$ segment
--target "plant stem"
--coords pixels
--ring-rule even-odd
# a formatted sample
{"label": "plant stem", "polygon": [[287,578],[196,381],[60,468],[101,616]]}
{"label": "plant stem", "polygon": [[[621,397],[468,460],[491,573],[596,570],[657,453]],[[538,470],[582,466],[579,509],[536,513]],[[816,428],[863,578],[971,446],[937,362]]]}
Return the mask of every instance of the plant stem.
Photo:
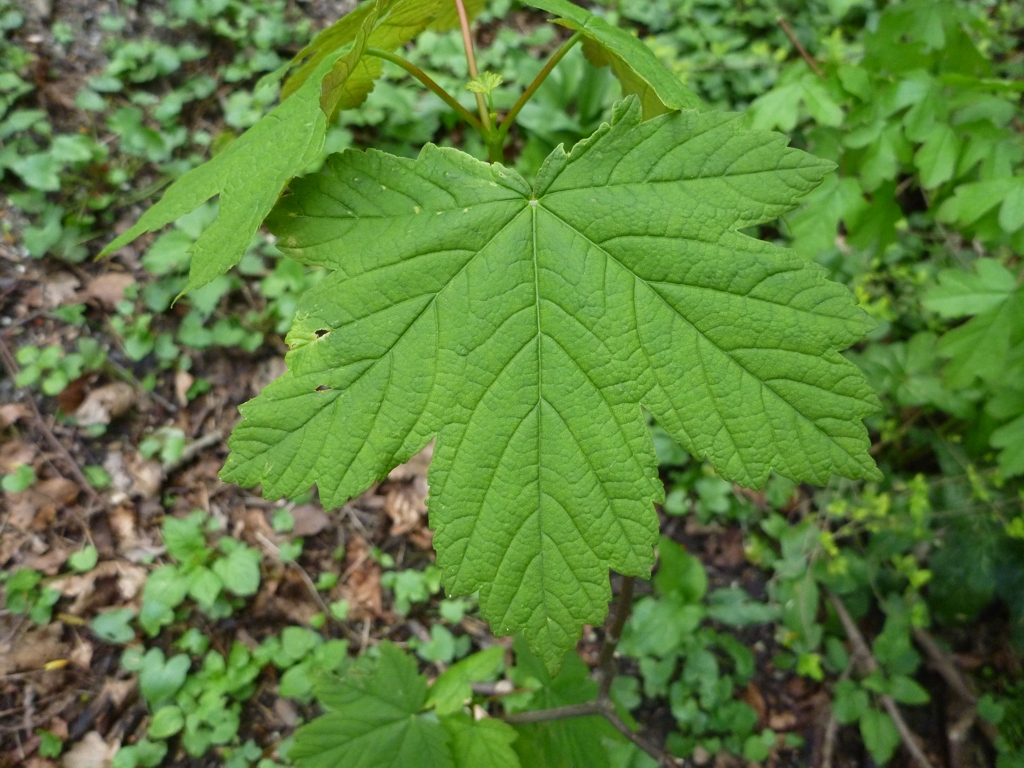
{"label": "plant stem", "polygon": [[607,624],[598,663],[600,682],[598,695],[595,700],[577,704],[505,715],[501,717],[505,722],[516,725],[546,722],[577,717],[597,715],[602,716],[622,735],[657,761],[659,768],[679,768],[688,764],[648,741],[630,728],[617,714],[609,691],[616,672],[614,653],[631,610],[635,579],[631,577],[624,577],[615,608]]}
{"label": "plant stem", "polygon": [[[829,594],[829,599],[853,647],[851,662],[860,666],[862,670],[869,674],[878,670],[879,666],[862,634],[841,599],[837,595]],[[934,768],[918,742],[916,734],[909,727],[903,717],[898,705],[890,695],[883,693],[880,697],[883,707],[893,721],[902,742],[916,764],[921,768]]]}
{"label": "plant stem", "polygon": [[498,136],[503,143],[516,117],[561,60],[582,37],[582,32],[577,32],[568,39],[554,54],[534,80],[507,114],[498,129]]}
{"label": "plant stem", "polygon": [[[457,9],[466,55],[470,77],[476,79],[479,74],[476,61],[472,36],[468,17],[463,0],[454,0]],[[490,131],[492,126],[486,102],[482,93],[475,93],[480,115],[480,121],[486,131]]]}
{"label": "plant stem", "polygon": [[783,16],[778,16],[777,22],[783,31],[802,57],[808,64],[814,73],[820,78],[826,78],[815,60],[799,41],[788,22]]}
{"label": "plant stem", "polygon": [[551,721],[576,717],[602,714],[602,707],[596,699],[584,703],[546,709],[529,711],[506,715],[502,719],[506,722],[512,724],[526,724]]}
{"label": "plant stem", "polygon": [[449,93],[421,69],[403,58],[391,52],[382,49],[370,47],[365,50],[367,54],[389,61],[399,66],[419,81],[451,107],[465,120],[469,123],[487,139],[488,135],[479,119],[463,106]]}
{"label": "plant stem", "polygon": [[598,698],[602,700],[609,698],[612,681],[616,671],[615,667],[614,654],[624,626],[628,618],[631,608],[635,581],[634,577],[623,577],[622,584],[614,613],[609,619],[601,649],[598,665],[601,677]]}

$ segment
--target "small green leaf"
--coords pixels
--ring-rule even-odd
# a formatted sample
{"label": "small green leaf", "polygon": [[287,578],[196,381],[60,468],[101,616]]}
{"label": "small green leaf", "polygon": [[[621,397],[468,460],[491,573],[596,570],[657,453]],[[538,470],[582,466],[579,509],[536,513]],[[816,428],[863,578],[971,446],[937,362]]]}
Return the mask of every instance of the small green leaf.
{"label": "small green leaf", "polygon": [[139,674],[139,687],[145,699],[153,706],[166,702],[174,696],[184,683],[191,664],[189,657],[185,655],[177,655],[166,660],[163,651],[158,648],[152,648],[143,657]]}
{"label": "small green leaf", "polygon": [[339,621],[345,621],[348,615],[350,608],[349,602],[343,599],[338,601],[330,603],[329,608],[332,616]]}
{"label": "small green leaf", "polygon": [[[291,63],[298,68],[282,87],[282,99],[304,87],[312,75],[319,72],[322,63],[343,50],[349,51],[323,80],[322,110],[333,118],[338,111],[359,106],[373,89],[375,81],[383,74],[382,59],[363,54],[359,35],[365,31],[369,34],[364,46],[392,51],[402,47],[429,28],[441,30],[455,28],[459,24],[454,2],[443,0],[367,0],[317,35],[315,39],[295,56]],[[483,0],[466,0],[464,6],[470,20],[485,6]]]}
{"label": "small green leaf", "polygon": [[[519,757],[522,765],[531,768],[535,766],[583,766],[601,768],[609,764],[604,742],[623,740],[605,719],[599,716],[586,716],[525,725],[515,725],[519,737],[512,745]],[[512,679],[521,687],[538,688],[527,706],[529,710],[544,709],[591,701],[596,697],[598,684],[589,679],[589,669],[573,650],[566,656],[557,675],[551,676],[547,663],[532,652],[521,636],[517,636],[514,644],[516,665],[511,671]]]}
{"label": "small green leaf", "polygon": [[198,603],[200,607],[207,611],[212,609],[224,586],[223,581],[213,570],[205,567],[198,567],[190,577],[188,594]]}
{"label": "small green leaf", "polygon": [[700,603],[706,594],[708,583],[707,574],[701,561],[688,553],[676,542],[663,537],[658,545],[659,565],[653,580],[656,587],[662,595],[674,595],[680,598],[683,603]]}
{"label": "small green leaf", "polygon": [[195,558],[203,558],[206,550],[206,541],[201,521],[195,514],[184,518],[165,517],[162,527],[163,539],[169,554],[183,564],[192,562]]}
{"label": "small green leaf", "polygon": [[79,573],[83,573],[92,570],[96,565],[98,561],[98,551],[94,545],[88,545],[81,550],[70,555],[68,559],[68,563],[71,568]]}
{"label": "small green leaf", "polygon": [[868,693],[852,680],[846,679],[838,682],[833,693],[832,709],[837,721],[842,724],[848,724],[859,721],[864,714],[871,707]]}
{"label": "small green leaf", "polygon": [[176,706],[166,706],[157,710],[153,716],[148,729],[148,736],[159,739],[165,739],[180,731],[184,727],[185,721],[184,716],[180,708]]}
{"label": "small green leaf", "polygon": [[121,644],[129,642],[135,638],[135,632],[129,624],[135,615],[135,611],[129,607],[107,611],[97,615],[90,623],[90,627],[96,635],[106,642]]}
{"label": "small green leaf", "polygon": [[920,171],[921,184],[926,189],[932,189],[948,181],[953,177],[960,149],[960,141],[955,131],[948,124],[939,124],[932,131],[914,156],[915,163]]}
{"label": "small green leaf", "polygon": [[298,661],[302,659],[323,641],[321,636],[317,633],[303,627],[289,626],[282,631],[281,638],[283,651],[292,661]]}
{"label": "small green leaf", "polygon": [[860,717],[860,731],[865,745],[877,764],[884,764],[891,758],[900,742],[898,731],[887,713],[869,707]]}
{"label": "small green leaf", "polygon": [[55,758],[59,756],[63,750],[63,741],[55,734],[45,729],[39,728],[35,732],[40,738],[40,744],[38,750],[40,756]]}
{"label": "small green leaf", "polygon": [[1007,300],[1017,287],[1015,276],[995,259],[983,258],[975,261],[973,273],[958,269],[943,270],[938,276],[938,285],[924,296],[923,305],[947,318],[952,318],[978,314],[996,308]]}
{"label": "small green leaf", "polygon": [[100,465],[87,465],[83,467],[83,473],[91,486],[97,490],[101,490],[110,486],[112,480],[109,474]]}
{"label": "small green leaf", "polygon": [[887,687],[889,695],[898,703],[912,706],[924,704],[931,700],[928,692],[918,683],[910,677],[903,675],[897,675],[890,680]]}
{"label": "small green leaf", "polygon": [[5,491],[12,493],[18,493],[26,490],[36,482],[36,473],[31,465],[22,464],[18,466],[14,472],[3,476],[0,480],[0,486]]}
{"label": "small green leaf", "polygon": [[486,95],[490,95],[496,88],[502,84],[503,80],[502,75],[491,72],[484,72],[469,82],[466,87],[470,92],[479,93]]}
{"label": "small green leaf", "polygon": [[243,596],[255,595],[258,590],[260,582],[260,570],[261,556],[258,550],[246,546],[241,546],[231,551],[227,556],[215,561],[212,566],[213,572],[219,576],[226,589],[236,595]]}
{"label": "small green leaf", "polygon": [[505,649],[500,646],[494,646],[488,649],[472,655],[453,665],[435,680],[430,690],[425,707],[434,709],[440,717],[459,711],[472,695],[471,683],[486,680],[496,672],[504,657]]}

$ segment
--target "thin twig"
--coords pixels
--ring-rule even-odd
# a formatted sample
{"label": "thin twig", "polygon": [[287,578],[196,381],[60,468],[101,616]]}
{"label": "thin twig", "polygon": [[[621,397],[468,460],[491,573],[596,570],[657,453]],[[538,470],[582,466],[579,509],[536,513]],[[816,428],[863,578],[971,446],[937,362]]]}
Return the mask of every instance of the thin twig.
{"label": "thin twig", "polygon": [[577,717],[603,714],[602,707],[597,700],[582,703],[546,709],[529,711],[505,715],[501,718],[506,722],[512,724],[526,724],[552,721]]}
{"label": "thin twig", "polygon": [[[457,9],[466,55],[470,77],[474,80],[479,74],[476,61],[473,40],[468,17],[463,0],[454,0]],[[479,92],[475,94],[480,114],[480,121],[486,131],[490,132],[492,127],[489,111],[483,94]]]}
{"label": "thin twig", "polygon": [[598,667],[601,678],[598,699],[603,700],[609,698],[612,683],[616,672],[614,656],[624,626],[631,610],[635,578],[626,576],[623,579],[615,611],[609,618],[604,637],[599,658]]}
{"label": "thin twig", "polygon": [[[72,456],[68,450],[52,431],[39,409],[31,392],[27,392],[26,399],[32,412],[32,417],[38,429],[43,435],[52,448],[59,454],[65,465],[65,469],[79,485],[81,491],[85,493],[96,506],[101,509],[107,509],[107,503],[93,488],[84,475],[76,460]],[[7,369],[12,380],[16,380],[20,370],[14,357],[5,341],[0,336],[0,358]],[[87,532],[88,527],[83,520],[79,520]]]}
{"label": "thin twig", "polygon": [[777,22],[783,31],[802,57],[808,64],[814,73],[820,78],[825,79],[825,76],[815,60],[804,47],[797,38],[788,22],[783,16],[778,16]]}
{"label": "thin twig", "polygon": [[[878,670],[879,666],[862,634],[850,615],[845,605],[838,596],[829,593],[829,599],[835,610],[853,647],[853,662],[859,662],[860,668],[869,674]],[[883,707],[892,719],[904,746],[920,768],[934,768],[924,753],[916,735],[907,724],[895,700],[886,693],[880,696]]]}
{"label": "thin twig", "polygon": [[[839,724],[836,718],[832,707],[829,707],[829,716],[826,725],[822,741],[822,746],[821,759],[819,768],[832,768],[832,765],[839,728]],[[852,665],[847,665],[847,667],[842,673],[839,679],[841,681],[845,680],[849,677]]]}
{"label": "thin twig", "polygon": [[391,62],[402,68],[439,97],[477,130],[482,133],[485,131],[479,119],[463,106],[441,86],[422,70],[407,60],[389,51],[372,47],[366,49],[365,53]]}
{"label": "thin twig", "polygon": [[518,114],[550,74],[553,69],[561,60],[582,37],[582,32],[577,32],[568,39],[552,56],[541,71],[520,97],[507,114],[498,129],[498,136],[503,142]]}
{"label": "thin twig", "polygon": [[[947,652],[943,650],[931,635],[923,629],[914,627],[913,634],[915,640],[925,653],[933,669],[937,671],[949,687],[961,697],[975,715],[978,696],[971,681],[962,674]],[[994,742],[999,736],[998,729],[983,719],[979,719],[978,724],[985,736],[990,742]]]}
{"label": "thin twig", "polygon": [[973,705],[979,700],[970,682],[964,678],[946,653],[929,633],[922,629],[915,627],[912,631],[915,640],[929,659],[933,668],[941,675],[949,687],[953,690],[966,702]]}
{"label": "thin twig", "polygon": [[623,628],[631,611],[634,585],[634,577],[624,577],[616,606],[608,622],[602,644],[598,665],[600,684],[597,699],[587,702],[559,707],[504,715],[501,719],[511,724],[524,724],[544,722],[583,716],[600,715],[626,738],[657,761],[659,768],[680,768],[689,764],[675,757],[663,749],[649,742],[629,727],[616,713],[615,705],[610,696],[611,683],[616,673],[614,654]]}

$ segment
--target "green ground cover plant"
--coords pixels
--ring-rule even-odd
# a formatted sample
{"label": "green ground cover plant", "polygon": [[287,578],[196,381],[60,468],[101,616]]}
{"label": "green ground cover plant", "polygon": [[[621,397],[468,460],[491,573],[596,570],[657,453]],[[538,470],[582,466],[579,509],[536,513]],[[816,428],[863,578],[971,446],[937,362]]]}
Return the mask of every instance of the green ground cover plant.
{"label": "green ground cover plant", "polygon": [[[1024,697],[1010,663],[1024,643],[1024,465],[1021,104],[1020,9],[982,2],[726,2],[722,0],[466,2],[469,48],[455,0],[366,2],[314,36],[301,12],[282,2],[166,3],[153,38],[123,43],[124,17],[103,15],[109,59],[74,98],[98,127],[65,132],[36,102],[31,54],[11,42],[25,19],[13,5],[0,12],[0,170],[24,230],[11,229],[28,262],[87,265],[117,221],[121,232],[104,254],[142,237],[137,274],[147,275],[101,316],[88,296],[38,315],[54,325],[87,328],[72,344],[38,337],[17,345],[11,382],[73,428],[61,409],[81,381],[114,378],[156,398],[205,403],[209,360],[287,347],[287,371],[242,408],[222,477],[287,501],[267,512],[277,543],[261,551],[207,512],[188,513],[167,488],[157,554],[136,602],[94,610],[81,631],[117,653],[119,674],[137,677],[145,719],[113,759],[118,768],[211,758],[227,765],[689,765],[710,759],[828,764],[1021,765]],[[366,554],[402,627],[367,645],[334,588],[351,575],[344,549],[315,562],[288,509],[317,498],[327,510],[344,505],[434,438],[429,508],[437,559],[406,562],[374,546]],[[17,566],[2,576],[7,611],[43,628],[70,621],[60,585],[110,564],[86,535],[58,571]],[[305,574],[318,611],[299,626],[262,627],[257,640],[222,640],[284,573]],[[825,697],[825,735],[778,717],[767,676],[794,678]],[[172,468],[192,452],[181,420],[132,430],[139,456]],[[45,492],[53,474],[37,462],[9,465],[1,481],[8,500]],[[250,732],[251,708],[268,706],[267,690],[300,713],[282,736]],[[63,754],[76,739],[45,723],[33,731],[41,758]],[[939,714],[967,723],[969,756],[928,722]],[[119,481],[91,458],[81,468],[91,488],[109,498]],[[224,130],[188,129],[190,110],[217,101]],[[709,554],[727,532],[756,580]],[[90,447],[126,438],[118,423],[79,430]],[[133,227],[124,209],[160,197]],[[56,43],[70,46],[75,30],[53,27]],[[498,638],[467,632],[477,616]]]}

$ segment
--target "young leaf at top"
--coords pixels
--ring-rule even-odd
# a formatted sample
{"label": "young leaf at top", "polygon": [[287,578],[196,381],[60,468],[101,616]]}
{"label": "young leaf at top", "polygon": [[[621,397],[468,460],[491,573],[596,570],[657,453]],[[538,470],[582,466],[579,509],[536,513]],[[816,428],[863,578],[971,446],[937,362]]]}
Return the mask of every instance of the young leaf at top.
{"label": "young leaf at top", "polygon": [[[331,26],[319,33],[315,39],[295,56],[291,64],[299,66],[282,88],[282,98],[286,98],[301,88],[318,69],[323,61],[353,43],[369,15],[379,13],[379,20],[372,29],[366,46],[394,51],[414,39],[427,29],[446,30],[459,26],[455,0],[366,0]],[[340,110],[354,108],[362,104],[383,72],[381,58],[365,55],[350,70],[337,67],[324,78],[323,111],[333,118]],[[484,6],[484,0],[467,0],[465,5],[469,18],[476,16]]]}
{"label": "young leaf at top", "polygon": [[680,82],[676,76],[667,70],[643,42],[628,32],[611,25],[601,18],[567,0],[525,0],[526,4],[556,15],[558,23],[584,35],[583,50],[588,60],[596,67],[609,66],[621,83],[624,95],[637,95],[642,105],[644,119],[681,109],[699,108],[702,104],[700,98]]}
{"label": "young leaf at top", "polygon": [[845,288],[826,280],[824,270],[779,247],[744,236],[736,230],[775,219],[818,183],[833,165],[787,147],[781,135],[744,130],[737,114],[679,112],[642,123],[640,102],[632,96],[616,108],[613,121],[568,154],[558,147],[546,160],[533,185],[502,165],[489,166],[457,151],[427,146],[416,160],[352,151],[332,157],[320,173],[298,181],[267,222],[283,251],[300,262],[334,271],[307,295],[289,337],[288,372],[244,407],[222,478],[246,485],[261,483],[267,496],[295,495],[317,482],[325,507],[339,506],[438,436],[430,472],[430,519],[447,592],[480,595],[481,609],[499,635],[521,630],[548,664],[557,665],[585,624],[602,621],[610,595],[607,570],[647,577],[659,526],[653,507],[664,495],[641,402],[690,454],[708,458],[724,478],[755,487],[771,472],[824,485],[833,472],[850,478],[877,477],[861,418],[875,409],[875,398],[859,370],[839,354],[872,326]]}
{"label": "young leaf at top", "polygon": [[191,247],[192,259],[186,292],[205,285],[237,264],[289,180],[309,166],[321,153],[327,126],[326,116],[320,107],[321,86],[327,72],[351,71],[359,60],[376,17],[376,10],[372,8],[353,44],[345,53],[336,52],[323,60],[303,86],[212,159],[180,177],[166,191],[159,202],[147,210],[135,225],[108,245],[99,256],[105,256],[132,242],[143,233],[155,231],[191,212],[215,196],[219,196],[218,216]]}
{"label": "young leaf at top", "polygon": [[[288,181],[319,157],[329,120],[341,109],[360,105],[382,73],[381,59],[364,55],[367,47],[397,49],[429,27],[446,28],[456,25],[454,3],[447,0],[367,0],[317,37],[293,62],[305,61],[282,88],[281,104],[209,162],[185,174],[167,189],[160,201],[146,212],[133,227],[109,244],[100,255],[105,256],[132,242],[143,233],[157,230],[219,195],[218,217],[191,247],[193,258],[186,292],[201,287],[236,265]],[[468,5],[470,13],[478,13],[483,0],[472,0]]]}

